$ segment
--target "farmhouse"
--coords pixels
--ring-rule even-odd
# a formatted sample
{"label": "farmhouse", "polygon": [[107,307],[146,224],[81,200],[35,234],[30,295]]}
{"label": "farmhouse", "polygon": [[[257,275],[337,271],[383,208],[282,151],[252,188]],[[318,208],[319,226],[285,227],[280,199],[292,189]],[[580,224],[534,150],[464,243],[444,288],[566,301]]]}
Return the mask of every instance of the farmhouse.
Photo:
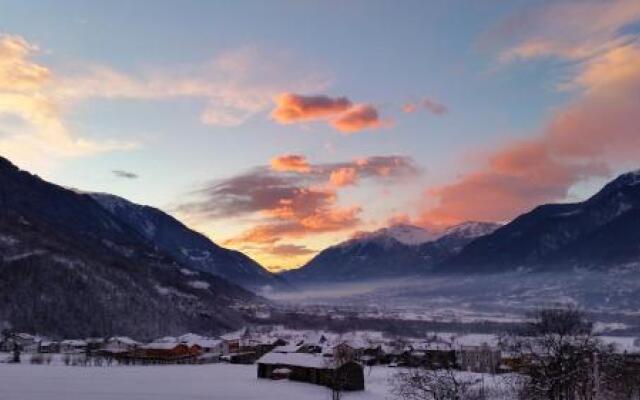
{"label": "farmhouse", "polygon": [[337,363],[333,359],[314,354],[298,353],[269,353],[257,360],[258,368],[257,372],[258,378],[275,379],[282,379],[285,375],[291,380],[310,383],[347,391],[364,390],[364,376],[362,366],[354,362]]}
{"label": "farmhouse", "polygon": [[141,346],[135,353],[135,358],[143,361],[164,363],[171,362],[178,362],[193,361],[201,354],[201,350],[199,346],[195,345],[190,346],[182,343],[175,343],[157,342]]}

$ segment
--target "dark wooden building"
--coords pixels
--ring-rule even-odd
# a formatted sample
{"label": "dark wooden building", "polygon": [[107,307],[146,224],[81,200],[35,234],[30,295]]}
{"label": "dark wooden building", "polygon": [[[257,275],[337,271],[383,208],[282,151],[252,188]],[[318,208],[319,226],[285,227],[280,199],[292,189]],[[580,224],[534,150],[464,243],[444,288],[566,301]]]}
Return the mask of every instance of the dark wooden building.
{"label": "dark wooden building", "polygon": [[257,373],[258,378],[273,379],[282,379],[282,371],[287,370],[289,379],[295,381],[306,382],[346,391],[364,390],[364,376],[362,366],[355,362],[346,362],[338,365],[334,359],[313,354],[297,353],[268,353],[257,361],[258,368]]}

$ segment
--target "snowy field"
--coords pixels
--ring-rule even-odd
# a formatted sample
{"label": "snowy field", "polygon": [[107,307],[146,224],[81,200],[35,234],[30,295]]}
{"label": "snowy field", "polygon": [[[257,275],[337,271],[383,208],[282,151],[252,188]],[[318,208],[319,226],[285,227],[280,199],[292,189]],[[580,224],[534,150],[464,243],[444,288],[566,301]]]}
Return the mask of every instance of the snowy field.
{"label": "snowy field", "polygon": [[[287,381],[260,380],[256,378],[256,366],[223,364],[197,365],[146,366],[76,367],[60,365],[0,364],[0,399],[5,400],[182,400],[238,400],[249,399],[272,400],[321,400],[331,399],[331,394],[328,388],[309,384]],[[387,391],[386,380],[390,368],[377,368],[368,378],[366,391],[348,394],[343,398],[352,400],[367,399],[375,400],[389,398]]]}
{"label": "snowy field", "polygon": [[[0,364],[0,400],[7,400],[205,400],[240,400],[249,399],[272,400],[331,400],[330,390],[324,387],[299,382],[262,380],[256,378],[256,365],[213,364],[207,365],[135,366],[87,367],[57,365],[33,365],[24,363],[18,365]],[[389,393],[388,377],[397,371],[393,368],[383,367],[375,367],[370,371],[365,368],[366,390],[362,392],[346,393],[343,398],[349,400],[373,400],[394,399]]]}

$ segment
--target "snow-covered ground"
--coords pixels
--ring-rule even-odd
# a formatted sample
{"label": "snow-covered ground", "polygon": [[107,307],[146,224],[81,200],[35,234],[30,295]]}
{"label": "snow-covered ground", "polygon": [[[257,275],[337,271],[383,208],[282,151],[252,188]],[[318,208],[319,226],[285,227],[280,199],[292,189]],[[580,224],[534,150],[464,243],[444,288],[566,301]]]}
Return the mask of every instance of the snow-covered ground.
{"label": "snow-covered ground", "polygon": [[[288,381],[273,381],[256,378],[256,366],[223,364],[195,365],[83,367],[57,364],[45,365],[33,365],[24,363],[18,365],[0,364],[0,399],[5,400],[176,400],[247,400],[251,399],[270,400],[326,400],[332,398],[329,389],[311,384]],[[375,367],[370,371],[365,368],[366,390],[362,392],[345,393],[344,400],[390,400],[394,398],[389,392],[388,377],[398,370],[386,367]],[[486,377],[488,384],[494,378]]]}

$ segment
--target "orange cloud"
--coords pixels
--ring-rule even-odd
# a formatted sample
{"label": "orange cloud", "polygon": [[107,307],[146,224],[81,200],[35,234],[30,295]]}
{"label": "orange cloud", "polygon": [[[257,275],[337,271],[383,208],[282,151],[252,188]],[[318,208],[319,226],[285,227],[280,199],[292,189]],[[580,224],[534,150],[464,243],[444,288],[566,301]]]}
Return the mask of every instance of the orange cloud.
{"label": "orange cloud", "polygon": [[364,104],[354,104],[345,97],[333,98],[321,95],[315,96],[305,96],[292,93],[282,93],[275,98],[276,106],[271,115],[276,122],[283,124],[289,124],[308,121],[328,121],[331,126],[343,133],[353,133],[368,129],[374,129],[382,126],[377,109],[370,105]]}
{"label": "orange cloud", "polygon": [[352,107],[351,101],[344,97],[334,98],[326,96],[306,96],[290,93],[282,93],[275,98],[276,107],[271,114],[272,118],[278,122],[284,124],[289,124],[302,121],[309,121],[329,118],[341,113]]}
{"label": "orange cloud", "polygon": [[303,155],[289,154],[274,157],[270,162],[271,169],[275,171],[288,172],[292,172],[307,173],[311,171],[311,167],[306,159]]}
{"label": "orange cloud", "polygon": [[342,187],[356,184],[358,180],[358,176],[357,172],[355,168],[339,168],[331,172],[330,178],[330,182],[333,186],[338,187]]}
{"label": "orange cloud", "polygon": [[379,117],[377,110],[372,106],[363,104],[354,106],[347,111],[341,114],[331,121],[331,125],[340,132],[349,134],[361,131],[367,129],[375,129],[381,127],[382,123]]}

